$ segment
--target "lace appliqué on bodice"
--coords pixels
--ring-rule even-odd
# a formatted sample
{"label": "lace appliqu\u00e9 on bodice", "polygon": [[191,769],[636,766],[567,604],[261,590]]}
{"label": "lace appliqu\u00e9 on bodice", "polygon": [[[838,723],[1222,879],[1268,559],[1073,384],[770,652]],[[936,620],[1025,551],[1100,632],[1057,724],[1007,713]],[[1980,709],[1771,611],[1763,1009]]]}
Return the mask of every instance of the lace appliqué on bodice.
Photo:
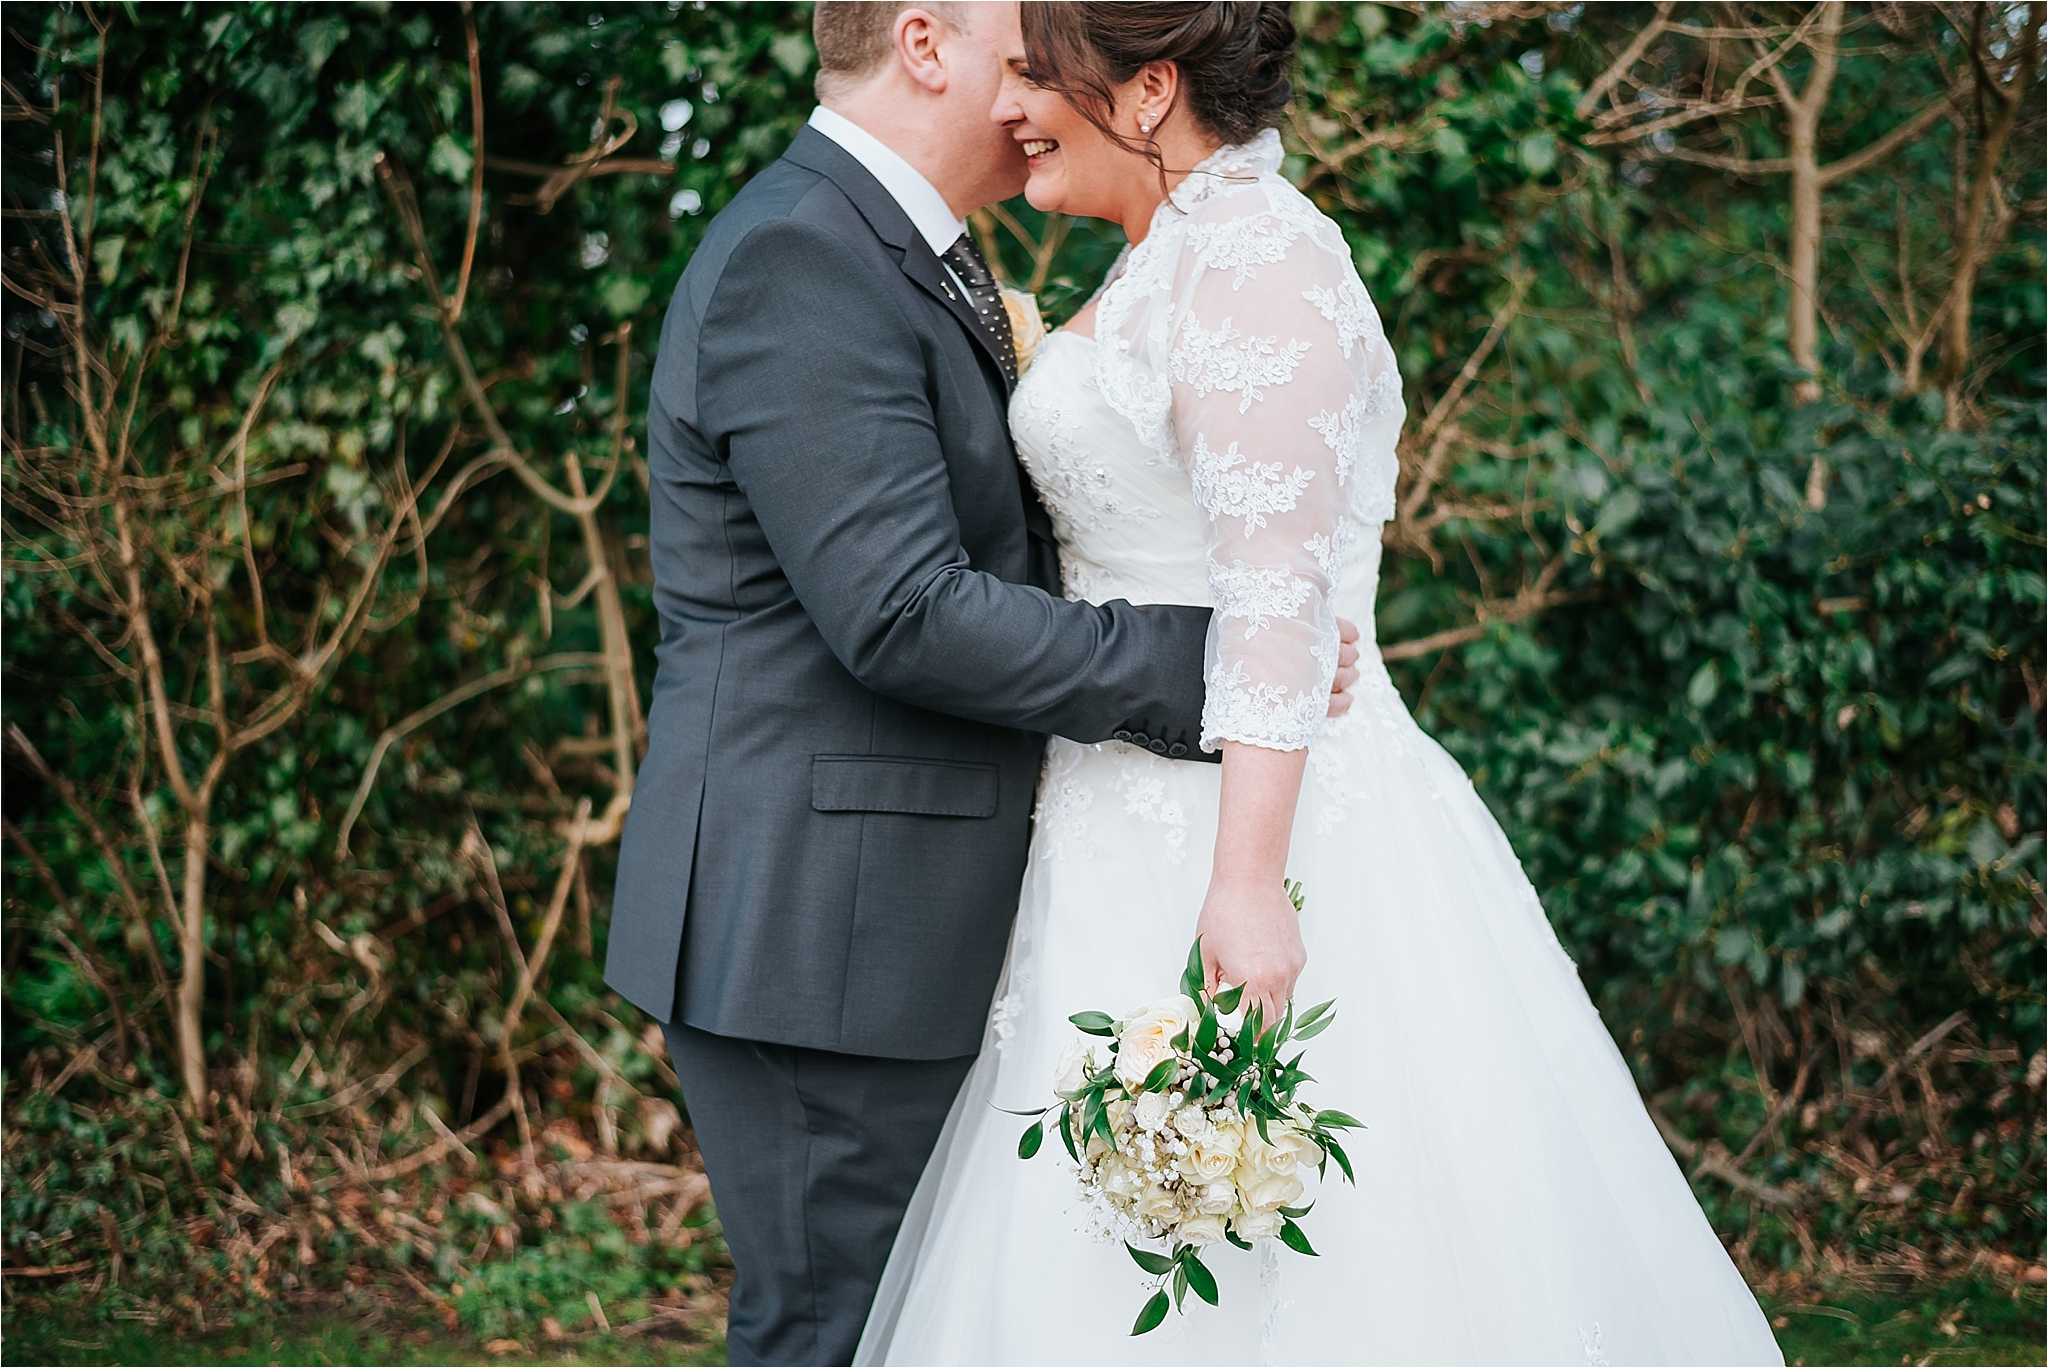
{"label": "lace appliqu\u00e9 on bodice", "polygon": [[1157,510],[1126,495],[1106,454],[1083,440],[1076,390],[1056,384],[1019,385],[1012,407],[1012,426],[1038,435],[1029,464],[1035,489],[1065,541],[1071,541],[1071,530],[1101,531],[1119,522],[1159,517]]}

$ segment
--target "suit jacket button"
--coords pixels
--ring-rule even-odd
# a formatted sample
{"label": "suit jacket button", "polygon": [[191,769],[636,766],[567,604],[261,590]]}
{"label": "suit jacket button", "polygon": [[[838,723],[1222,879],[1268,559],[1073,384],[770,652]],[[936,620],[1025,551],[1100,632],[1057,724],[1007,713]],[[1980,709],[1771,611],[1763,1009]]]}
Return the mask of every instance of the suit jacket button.
{"label": "suit jacket button", "polygon": [[1113,739],[1118,741],[1127,743],[1133,741],[1133,733],[1127,729],[1121,729],[1113,732]]}
{"label": "suit jacket button", "polygon": [[1180,758],[1187,753],[1187,745],[1177,742],[1168,747],[1167,752],[1169,758]]}
{"label": "suit jacket button", "polygon": [[1148,749],[1156,754],[1163,755],[1167,753],[1168,747],[1166,742],[1161,739],[1153,739],[1149,744]]}

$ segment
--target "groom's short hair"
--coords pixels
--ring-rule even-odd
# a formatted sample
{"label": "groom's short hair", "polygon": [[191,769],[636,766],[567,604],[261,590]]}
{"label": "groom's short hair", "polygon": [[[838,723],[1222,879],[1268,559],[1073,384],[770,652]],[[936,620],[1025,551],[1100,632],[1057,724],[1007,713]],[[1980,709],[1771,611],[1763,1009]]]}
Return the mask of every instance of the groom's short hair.
{"label": "groom's short hair", "polygon": [[899,0],[821,0],[814,7],[813,34],[820,64],[814,87],[821,102],[861,84],[881,66],[891,52],[894,24],[903,10],[915,8],[927,12],[956,30],[965,31],[970,27],[967,12],[970,6],[955,0],[922,0],[922,4]]}

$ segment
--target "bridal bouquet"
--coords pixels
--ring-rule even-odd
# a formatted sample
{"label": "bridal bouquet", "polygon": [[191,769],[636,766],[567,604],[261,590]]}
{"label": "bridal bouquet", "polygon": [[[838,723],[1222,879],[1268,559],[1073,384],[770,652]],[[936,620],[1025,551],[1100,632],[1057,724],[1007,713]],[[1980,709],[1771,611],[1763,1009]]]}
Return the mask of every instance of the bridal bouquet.
{"label": "bridal bouquet", "polygon": [[[1215,1277],[1200,1259],[1203,1248],[1226,1241],[1248,1251],[1255,1239],[1275,1237],[1305,1256],[1316,1254],[1297,1221],[1308,1214],[1300,1170],[1313,1165],[1320,1175],[1333,1157],[1348,1181],[1355,1181],[1349,1160],[1332,1132],[1361,1125],[1342,1111],[1315,1109],[1295,1099],[1299,1085],[1314,1080],[1300,1068],[1301,1053],[1282,1061],[1281,1050],[1321,1033],[1334,1020],[1329,1001],[1296,1016],[1290,1003],[1280,1021],[1268,1024],[1258,1006],[1237,1012],[1243,986],[1208,995],[1199,936],[1190,952],[1179,992],[1118,1019],[1093,1010],[1069,1018],[1083,1033],[1108,1041],[1102,1056],[1082,1041],[1070,1048],[1055,1083],[1058,1100],[1020,1138],[1019,1156],[1028,1160],[1040,1150],[1049,1124],[1078,1165],[1083,1192],[1157,1287],[1134,1322],[1133,1336],[1155,1329],[1190,1290],[1213,1306],[1219,1302]],[[1131,1244],[1133,1238],[1168,1242],[1164,1255]],[[1300,908],[1300,884],[1289,884],[1288,892]]]}

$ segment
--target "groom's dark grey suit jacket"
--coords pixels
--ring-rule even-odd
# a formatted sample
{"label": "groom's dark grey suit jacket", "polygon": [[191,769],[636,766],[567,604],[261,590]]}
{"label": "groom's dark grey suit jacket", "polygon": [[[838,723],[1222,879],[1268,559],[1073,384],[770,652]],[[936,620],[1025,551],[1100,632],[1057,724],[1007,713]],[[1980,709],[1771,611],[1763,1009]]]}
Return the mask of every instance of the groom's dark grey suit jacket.
{"label": "groom's dark grey suit jacket", "polygon": [[977,1051],[1018,899],[1045,733],[1091,742],[1116,737],[1196,760],[1208,609],[1064,601],[1050,523],[1017,464],[1007,428],[1005,381],[949,276],[889,193],[839,144],[809,127],[715,219],[678,285],[665,321],[650,398],[651,549],[661,630],[648,748],[622,841],[605,979],[651,1015],[721,1035],[863,1055],[934,1060]]}

